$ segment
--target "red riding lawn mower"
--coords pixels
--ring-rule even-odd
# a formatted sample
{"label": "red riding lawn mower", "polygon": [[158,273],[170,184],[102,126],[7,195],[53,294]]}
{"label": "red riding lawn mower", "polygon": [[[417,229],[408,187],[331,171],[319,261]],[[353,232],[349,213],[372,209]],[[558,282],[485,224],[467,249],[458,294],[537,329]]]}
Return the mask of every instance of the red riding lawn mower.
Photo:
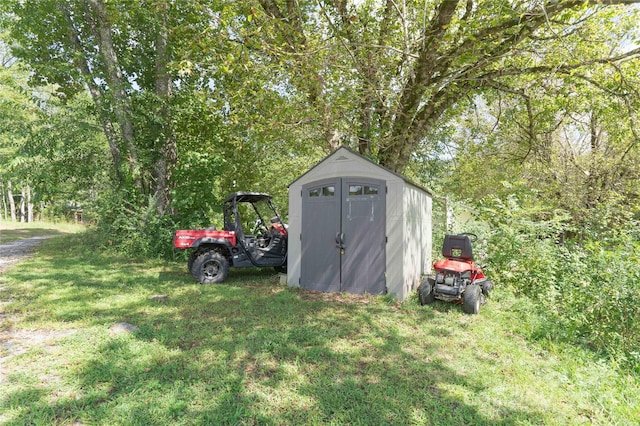
{"label": "red riding lawn mower", "polygon": [[436,299],[463,304],[463,312],[470,314],[479,314],[480,306],[485,303],[490,291],[493,287],[493,283],[486,278],[481,268],[475,265],[472,252],[472,242],[476,242],[478,238],[474,233],[462,233],[455,235],[445,235],[442,251],[443,259],[434,262],[435,277],[431,277],[424,279],[418,289],[420,304],[424,305],[432,303]]}

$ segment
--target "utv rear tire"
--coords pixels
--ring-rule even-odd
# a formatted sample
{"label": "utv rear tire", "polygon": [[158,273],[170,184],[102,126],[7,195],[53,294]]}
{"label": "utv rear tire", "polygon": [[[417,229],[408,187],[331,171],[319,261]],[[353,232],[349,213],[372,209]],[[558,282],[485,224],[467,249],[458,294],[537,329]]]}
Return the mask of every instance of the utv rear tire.
{"label": "utv rear tire", "polygon": [[220,283],[224,281],[228,275],[230,266],[228,261],[224,256],[217,252],[211,250],[209,251],[203,252],[196,257],[191,268],[191,274],[195,280],[202,284],[209,284]]}
{"label": "utv rear tire", "polygon": [[482,303],[482,290],[479,285],[474,284],[466,287],[463,297],[463,311],[468,314],[478,314]]}
{"label": "utv rear tire", "polygon": [[435,280],[428,278],[423,280],[418,289],[419,300],[421,305],[425,305],[433,303],[435,299],[433,288],[434,289]]}

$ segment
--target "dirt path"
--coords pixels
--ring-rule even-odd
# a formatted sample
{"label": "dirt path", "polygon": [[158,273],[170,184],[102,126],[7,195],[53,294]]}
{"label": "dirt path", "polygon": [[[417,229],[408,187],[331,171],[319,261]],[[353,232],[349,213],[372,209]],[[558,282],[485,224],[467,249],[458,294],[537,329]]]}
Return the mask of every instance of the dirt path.
{"label": "dirt path", "polygon": [[46,235],[17,240],[8,243],[0,244],[0,274],[8,267],[30,256],[34,248],[44,240],[55,237],[57,235]]}
{"label": "dirt path", "polygon": [[[56,331],[52,330],[14,330],[12,324],[17,319],[15,315],[7,314],[2,307],[11,301],[11,297],[6,297],[6,289],[0,278],[0,384],[6,380],[9,372],[6,363],[12,358],[27,352],[35,347],[41,347],[45,349],[54,345],[56,340],[74,333],[75,330]],[[55,237],[57,235],[45,235],[12,241],[8,243],[0,244],[0,276],[10,266],[23,260],[32,255],[34,248],[44,240]],[[3,418],[0,414],[0,424]]]}

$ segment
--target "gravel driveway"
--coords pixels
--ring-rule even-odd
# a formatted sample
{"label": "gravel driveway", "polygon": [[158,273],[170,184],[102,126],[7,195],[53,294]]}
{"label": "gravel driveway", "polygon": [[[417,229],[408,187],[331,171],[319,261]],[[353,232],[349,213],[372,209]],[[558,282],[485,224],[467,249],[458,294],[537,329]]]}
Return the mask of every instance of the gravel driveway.
{"label": "gravel driveway", "polygon": [[17,240],[8,243],[0,244],[0,273],[2,273],[7,267],[20,261],[31,255],[34,248],[36,246],[45,239],[54,238],[57,235],[46,235],[44,236],[40,236]]}
{"label": "gravel driveway", "polygon": [[[6,289],[0,279],[0,387],[6,379],[10,370],[6,363],[15,356],[23,354],[36,347],[46,350],[54,345],[56,340],[75,333],[75,330],[14,330],[12,326],[17,316],[5,313],[3,308],[5,304],[10,303],[12,299],[5,294]],[[55,237],[57,235],[46,235],[13,241],[8,243],[0,244],[0,275],[8,267],[30,256],[36,246],[44,240]],[[0,425],[5,420],[0,413]],[[45,381],[52,380],[48,376]]]}

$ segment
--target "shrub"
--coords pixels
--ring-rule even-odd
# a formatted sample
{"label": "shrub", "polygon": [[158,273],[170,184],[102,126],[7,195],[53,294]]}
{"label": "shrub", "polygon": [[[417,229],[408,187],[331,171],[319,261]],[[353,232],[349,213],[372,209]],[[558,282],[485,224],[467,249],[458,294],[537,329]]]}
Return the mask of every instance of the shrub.
{"label": "shrub", "polygon": [[[538,208],[524,208],[515,196],[503,201],[495,199],[481,207],[480,219],[490,224],[487,249],[489,274],[498,283],[531,300],[548,322],[545,337],[565,338],[585,343],[595,350],[613,357],[627,366],[640,370],[640,321],[640,296],[638,292],[640,281],[640,245],[636,237],[637,224],[631,221],[607,230],[600,228],[593,232],[584,228],[578,233],[572,229],[569,216],[561,211],[545,212]],[[564,235],[574,235],[574,239],[567,239]]]}
{"label": "shrub", "polygon": [[144,258],[171,258],[173,252],[172,239],[176,226],[172,217],[168,215],[160,215],[155,200],[151,196],[143,202],[132,200],[125,192],[100,200],[94,207],[95,215],[93,219],[95,236],[102,248],[114,250],[125,255]]}

